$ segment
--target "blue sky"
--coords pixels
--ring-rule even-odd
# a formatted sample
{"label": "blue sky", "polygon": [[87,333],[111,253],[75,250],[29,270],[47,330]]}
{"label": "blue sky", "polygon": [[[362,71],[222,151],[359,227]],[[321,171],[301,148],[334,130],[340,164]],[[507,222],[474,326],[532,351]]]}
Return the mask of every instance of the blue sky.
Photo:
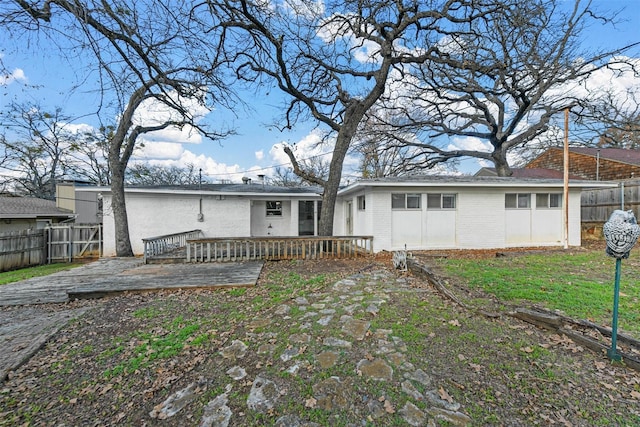
{"label": "blue sky", "polygon": [[[220,142],[204,141],[191,137],[191,143],[183,143],[190,139],[184,134],[176,133],[156,136],[147,146],[147,150],[137,160],[169,165],[183,165],[190,162],[203,170],[203,174],[212,180],[229,179],[239,182],[243,175],[255,177],[259,173],[270,175],[273,171],[272,166],[286,164],[287,160],[279,146],[283,142],[300,146],[308,153],[318,153],[311,148],[318,138],[313,132],[313,123],[303,124],[288,132],[281,132],[269,125],[278,114],[281,99],[274,89],[270,95],[248,94],[254,110],[250,112],[240,111],[237,117],[219,110],[211,113],[219,123],[225,123],[236,128],[238,134]],[[73,69],[78,63],[78,58],[69,60],[59,56],[56,49],[36,45],[32,39],[28,48],[24,42],[12,42],[0,34],[0,57],[4,66],[11,74],[6,76],[0,76],[0,109],[4,110],[10,102],[34,102],[46,109],[61,107],[67,115],[80,118],[74,122],[79,125],[84,123],[95,124],[89,117],[81,117],[84,113],[95,110],[98,100],[96,95],[82,88],[71,91],[82,72],[74,73]],[[605,31],[586,30],[584,44],[591,46],[610,48],[640,41],[640,0],[593,0],[596,7],[606,10],[625,9],[619,16],[620,21],[616,28]],[[463,172],[472,172],[481,166],[475,161],[464,162]],[[640,57],[640,47],[633,51],[633,56]],[[571,5],[573,1],[567,0],[566,4]],[[40,42],[47,43],[43,38]]]}

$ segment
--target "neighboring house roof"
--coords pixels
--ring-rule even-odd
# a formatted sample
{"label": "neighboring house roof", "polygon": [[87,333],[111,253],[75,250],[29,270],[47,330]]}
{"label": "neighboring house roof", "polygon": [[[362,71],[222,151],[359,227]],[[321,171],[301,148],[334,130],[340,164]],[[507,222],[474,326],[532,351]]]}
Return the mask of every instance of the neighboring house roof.
{"label": "neighboring house roof", "polygon": [[[345,194],[360,188],[369,187],[461,187],[527,187],[563,187],[564,184],[562,179],[545,178],[523,178],[488,176],[474,176],[420,175],[414,175],[412,176],[379,178],[375,179],[360,180],[353,184],[346,187],[338,192],[341,194]],[[601,188],[616,187],[617,183],[605,181],[569,180],[569,187],[574,188]]]}
{"label": "neighboring house roof", "polygon": [[56,207],[56,202],[43,199],[28,197],[6,197],[2,196],[0,199],[0,219],[15,219],[19,218],[24,219],[49,218],[72,218],[74,215],[72,211]]}
{"label": "neighboring house roof", "polygon": [[[510,178],[532,178],[555,179],[563,179],[563,172],[555,170],[542,168],[512,168],[513,175]],[[473,176],[497,176],[496,168],[483,167]],[[570,173],[569,179],[578,180],[584,180],[584,178]]]}
{"label": "neighboring house roof", "polygon": [[594,157],[595,159],[599,155],[600,159],[604,159],[633,165],[640,166],[640,150],[631,149],[609,148],[595,148],[577,147],[571,148],[570,146],[569,151],[575,153]]}

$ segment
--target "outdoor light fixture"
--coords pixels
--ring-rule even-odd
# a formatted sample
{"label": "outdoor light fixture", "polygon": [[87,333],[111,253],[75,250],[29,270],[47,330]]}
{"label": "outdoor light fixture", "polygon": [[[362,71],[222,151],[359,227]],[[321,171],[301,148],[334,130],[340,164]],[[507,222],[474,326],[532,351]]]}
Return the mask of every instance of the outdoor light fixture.
{"label": "outdoor light fixture", "polygon": [[620,280],[621,270],[621,259],[628,258],[631,250],[640,236],[640,227],[638,225],[633,211],[615,210],[603,227],[603,231],[607,246],[606,251],[607,255],[616,258],[615,280],[614,287],[614,299],[612,329],[612,340],[611,347],[607,352],[607,356],[614,361],[619,361],[623,358],[617,352],[616,346],[617,342],[617,328],[619,297]]}

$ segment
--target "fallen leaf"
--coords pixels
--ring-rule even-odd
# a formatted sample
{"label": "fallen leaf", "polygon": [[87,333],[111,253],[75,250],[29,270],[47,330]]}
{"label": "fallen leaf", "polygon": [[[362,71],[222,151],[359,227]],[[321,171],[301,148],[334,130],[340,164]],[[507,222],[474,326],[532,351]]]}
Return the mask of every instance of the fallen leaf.
{"label": "fallen leaf", "polygon": [[635,399],[640,400],[640,392],[635,391],[631,391],[631,397]]}
{"label": "fallen leaf", "polygon": [[531,353],[535,350],[529,346],[525,346],[527,347],[522,347],[520,350],[526,353]]}
{"label": "fallen leaf", "polygon": [[453,326],[459,327],[461,326],[460,322],[456,319],[449,321],[448,323]]}
{"label": "fallen leaf", "polygon": [[396,413],[395,412],[395,410],[393,406],[389,400],[385,400],[384,407],[385,411],[390,414]]}
{"label": "fallen leaf", "polygon": [[102,395],[106,394],[108,392],[112,389],[113,389],[113,384],[109,384],[102,388],[102,389],[99,394]]}
{"label": "fallen leaf", "polygon": [[438,393],[441,399],[446,401],[450,403],[453,403],[453,399],[444,388],[440,387],[440,388],[438,391]]}
{"label": "fallen leaf", "polygon": [[317,401],[315,398],[311,397],[305,400],[305,407],[310,408],[315,408]]}

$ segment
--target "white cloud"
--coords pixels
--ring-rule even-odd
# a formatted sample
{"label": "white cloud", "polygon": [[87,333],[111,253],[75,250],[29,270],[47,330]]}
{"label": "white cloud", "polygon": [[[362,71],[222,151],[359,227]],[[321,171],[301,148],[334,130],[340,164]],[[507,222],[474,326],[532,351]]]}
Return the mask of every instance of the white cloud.
{"label": "white cloud", "polygon": [[474,137],[455,137],[450,139],[450,143],[446,149],[451,151],[458,150],[468,150],[484,152],[492,152],[492,147],[490,143]]}
{"label": "white cloud", "polygon": [[0,86],[5,86],[17,81],[25,82],[28,80],[23,70],[19,68],[16,68],[9,74],[0,75]]}
{"label": "white cloud", "polygon": [[259,161],[263,160],[264,156],[264,150],[260,150],[255,152],[255,157],[257,161]]}
{"label": "white cloud", "polygon": [[[181,121],[179,113],[165,104],[153,99],[149,99],[142,104],[136,111],[133,120],[134,124],[138,125],[149,126],[159,125],[168,121]],[[175,126],[171,126],[164,129],[144,134],[140,138],[142,143],[153,142],[173,143],[188,144],[200,144],[203,139],[201,134],[191,126],[187,125],[180,128]],[[168,94],[175,97],[194,119],[197,122],[211,111],[195,99],[180,98],[174,93]]]}
{"label": "white cloud", "polygon": [[136,159],[142,159],[177,160],[182,156],[185,150],[182,144],[169,142],[154,142],[144,141],[144,144],[139,144],[134,155]]}

